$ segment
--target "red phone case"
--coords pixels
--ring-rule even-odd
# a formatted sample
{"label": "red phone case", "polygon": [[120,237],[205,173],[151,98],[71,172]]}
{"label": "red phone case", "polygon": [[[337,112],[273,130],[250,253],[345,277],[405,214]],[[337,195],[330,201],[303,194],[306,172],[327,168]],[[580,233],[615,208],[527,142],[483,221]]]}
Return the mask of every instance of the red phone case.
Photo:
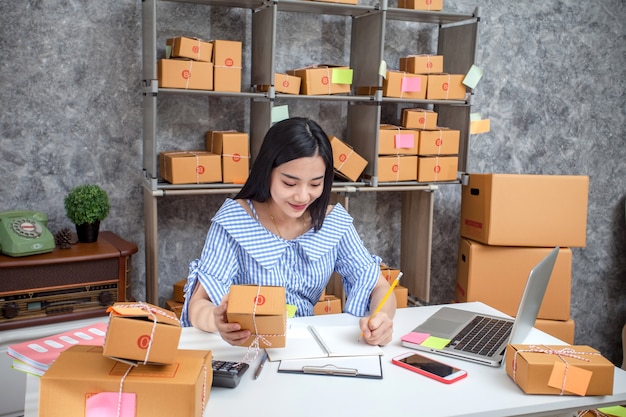
{"label": "red phone case", "polygon": [[430,361],[442,364],[447,366],[451,366],[442,362],[431,359],[416,353],[406,353],[393,358],[392,359],[392,363],[401,367],[417,373],[435,380],[446,384],[450,384],[459,381],[467,376],[467,371],[456,368],[463,372],[453,379],[446,379],[434,374],[401,361],[398,359],[409,356],[414,355],[426,358]]}

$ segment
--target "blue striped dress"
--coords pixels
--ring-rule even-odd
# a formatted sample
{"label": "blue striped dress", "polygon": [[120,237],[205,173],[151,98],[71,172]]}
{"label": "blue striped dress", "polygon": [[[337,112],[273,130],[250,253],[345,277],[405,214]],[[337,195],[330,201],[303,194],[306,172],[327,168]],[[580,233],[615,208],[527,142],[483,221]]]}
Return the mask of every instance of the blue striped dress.
{"label": "blue striped dress", "polygon": [[316,232],[312,229],[292,240],[285,240],[273,234],[254,218],[235,200],[227,199],[212,220],[200,259],[191,261],[185,290],[186,298],[180,322],[185,326],[190,326],[187,308],[193,290],[199,282],[216,305],[228,293],[231,284],[244,284],[282,286],[286,288],[286,303],[296,306],[296,316],[308,316],[313,314],[314,304],[318,301],[330,278],[332,271],[341,274],[346,297],[345,312],[358,316],[366,315],[369,308],[369,295],[377,282],[380,271],[380,258],[369,254],[354,227],[352,218],[340,204],[336,204],[325,218],[322,228]]}

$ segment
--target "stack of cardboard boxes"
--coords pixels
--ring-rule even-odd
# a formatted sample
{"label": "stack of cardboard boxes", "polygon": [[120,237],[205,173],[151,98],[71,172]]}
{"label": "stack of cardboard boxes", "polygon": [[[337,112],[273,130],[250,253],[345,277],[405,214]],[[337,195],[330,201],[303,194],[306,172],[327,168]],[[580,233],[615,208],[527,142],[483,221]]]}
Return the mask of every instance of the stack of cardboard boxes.
{"label": "stack of cardboard boxes", "polygon": [[462,187],[460,238],[455,294],[456,302],[481,301],[511,316],[515,316],[530,270],[556,246],[561,247],[536,323],[536,327],[570,344],[574,343],[574,323],[570,313],[572,263],[572,247],[584,247],[586,243],[587,204],[589,178],[584,176],[549,175],[486,174],[469,174],[468,183]]}
{"label": "stack of cardboard boxes", "polygon": [[178,320],[171,313],[146,303],[116,303],[108,310],[111,314],[103,346],[75,345],[62,352],[41,379],[39,411],[41,415],[52,416],[130,415],[138,417],[149,417],[157,415],[180,415],[201,417],[209,396],[213,376],[211,351],[191,350],[179,350],[178,346],[181,330]]}

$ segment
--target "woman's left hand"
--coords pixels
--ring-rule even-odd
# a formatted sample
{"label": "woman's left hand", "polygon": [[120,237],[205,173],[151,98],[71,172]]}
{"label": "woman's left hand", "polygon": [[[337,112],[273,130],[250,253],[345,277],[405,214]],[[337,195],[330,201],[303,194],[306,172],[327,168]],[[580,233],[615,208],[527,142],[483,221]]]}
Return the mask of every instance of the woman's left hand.
{"label": "woman's left hand", "polygon": [[365,342],[371,345],[378,345],[383,346],[387,344],[391,341],[393,333],[393,321],[386,313],[382,311],[374,315],[363,317],[359,320],[359,325],[363,335]]}

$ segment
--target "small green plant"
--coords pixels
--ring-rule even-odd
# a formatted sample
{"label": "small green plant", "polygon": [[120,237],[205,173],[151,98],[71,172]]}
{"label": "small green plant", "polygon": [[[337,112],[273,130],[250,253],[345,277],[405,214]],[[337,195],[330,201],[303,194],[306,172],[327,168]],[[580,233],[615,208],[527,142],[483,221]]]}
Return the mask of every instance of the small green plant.
{"label": "small green plant", "polygon": [[79,225],[86,223],[92,223],[103,220],[108,216],[110,208],[109,200],[106,191],[94,184],[87,184],[75,187],[70,190],[64,201],[64,204],[67,216],[74,224]]}

